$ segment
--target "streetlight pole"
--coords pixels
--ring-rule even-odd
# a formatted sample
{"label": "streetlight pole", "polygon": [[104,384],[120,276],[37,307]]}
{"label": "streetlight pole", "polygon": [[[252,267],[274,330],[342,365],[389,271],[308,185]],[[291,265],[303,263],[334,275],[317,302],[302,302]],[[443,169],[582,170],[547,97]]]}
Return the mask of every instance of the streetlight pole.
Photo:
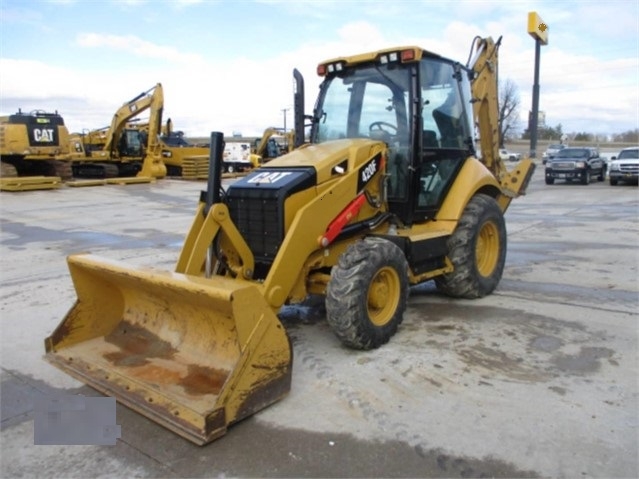
{"label": "streetlight pole", "polygon": [[283,113],[283,117],[284,131],[285,135],[287,130],[286,121],[286,115],[288,110],[289,112],[290,108],[285,108],[281,110]]}

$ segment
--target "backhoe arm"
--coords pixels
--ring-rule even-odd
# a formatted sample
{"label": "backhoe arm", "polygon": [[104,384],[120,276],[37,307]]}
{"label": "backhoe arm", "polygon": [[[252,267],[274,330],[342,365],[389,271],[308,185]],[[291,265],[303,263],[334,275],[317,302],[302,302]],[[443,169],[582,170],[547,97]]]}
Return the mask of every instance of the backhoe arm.
{"label": "backhoe arm", "polygon": [[479,129],[482,161],[495,177],[501,186],[502,194],[498,200],[503,212],[507,209],[511,199],[524,194],[535,168],[533,161],[527,158],[521,161],[509,172],[499,154],[499,147],[500,143],[499,132],[498,73],[498,51],[501,41],[501,36],[495,44],[491,37],[484,38],[476,37],[473,43],[472,52],[473,56],[468,65],[475,73],[475,77],[472,83],[472,96],[474,117]]}

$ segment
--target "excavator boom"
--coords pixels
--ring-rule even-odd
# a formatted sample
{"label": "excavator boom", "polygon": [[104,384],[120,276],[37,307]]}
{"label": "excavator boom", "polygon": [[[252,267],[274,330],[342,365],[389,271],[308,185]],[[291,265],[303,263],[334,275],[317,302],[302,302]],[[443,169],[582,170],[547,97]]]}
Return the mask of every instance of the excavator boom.
{"label": "excavator boom", "polygon": [[[92,177],[96,175],[111,176],[129,176],[137,173],[137,179],[129,178],[131,182],[147,181],[166,176],[166,167],[163,162],[159,137],[162,127],[162,117],[164,101],[163,89],[160,82],[153,87],[120,106],[113,116],[110,126],[86,132],[81,135],[73,134],[71,141],[77,153],[71,155],[76,176],[87,176]],[[141,114],[149,110],[149,122],[143,132],[130,126]]]}

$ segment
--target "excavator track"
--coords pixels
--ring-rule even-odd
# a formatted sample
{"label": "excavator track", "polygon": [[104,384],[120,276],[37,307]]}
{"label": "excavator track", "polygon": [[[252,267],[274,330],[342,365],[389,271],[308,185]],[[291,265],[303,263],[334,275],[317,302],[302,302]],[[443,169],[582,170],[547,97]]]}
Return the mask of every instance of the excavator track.
{"label": "excavator track", "polygon": [[73,177],[84,178],[115,178],[119,176],[119,170],[117,165],[108,163],[90,163],[86,164],[73,165]]}
{"label": "excavator track", "polygon": [[70,162],[66,161],[52,160],[47,162],[49,165],[49,170],[51,174],[46,176],[56,176],[60,177],[63,181],[67,181],[73,179],[73,171]]}
{"label": "excavator track", "polygon": [[13,178],[18,177],[18,173],[16,167],[13,165],[4,161],[0,161],[0,177],[5,178]]}

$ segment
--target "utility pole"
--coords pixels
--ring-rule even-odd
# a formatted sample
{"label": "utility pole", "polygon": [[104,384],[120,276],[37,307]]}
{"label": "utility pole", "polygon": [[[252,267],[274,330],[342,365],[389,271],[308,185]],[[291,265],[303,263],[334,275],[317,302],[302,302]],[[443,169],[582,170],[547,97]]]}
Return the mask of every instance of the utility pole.
{"label": "utility pole", "polygon": [[281,110],[283,113],[283,117],[284,131],[285,135],[287,131],[286,119],[287,113],[288,110],[289,112],[290,108],[285,108]]}
{"label": "utility pole", "polygon": [[535,41],[535,57],[534,78],[532,98],[532,111],[529,123],[530,135],[530,158],[536,158],[537,138],[539,107],[539,79],[540,49],[541,45],[547,45],[548,41],[548,26],[542,20],[536,12],[528,12],[528,32]]}

